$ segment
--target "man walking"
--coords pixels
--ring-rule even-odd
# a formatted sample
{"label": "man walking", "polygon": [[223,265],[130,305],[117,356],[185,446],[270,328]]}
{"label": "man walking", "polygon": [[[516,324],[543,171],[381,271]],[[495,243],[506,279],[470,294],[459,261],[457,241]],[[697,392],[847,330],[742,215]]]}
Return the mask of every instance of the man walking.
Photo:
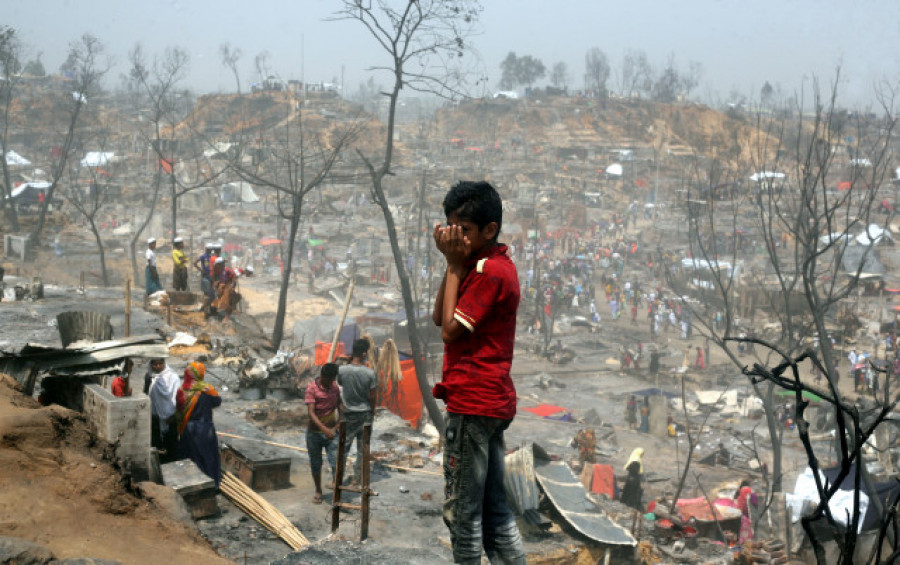
{"label": "man walking", "polygon": [[343,415],[346,426],[344,465],[351,445],[355,438],[356,444],[356,459],[354,465],[354,472],[353,483],[361,482],[362,457],[363,451],[362,445],[363,425],[372,423],[376,402],[377,379],[374,371],[366,366],[366,361],[370,343],[365,339],[357,339],[354,343],[350,363],[339,368],[337,382],[342,388]]}

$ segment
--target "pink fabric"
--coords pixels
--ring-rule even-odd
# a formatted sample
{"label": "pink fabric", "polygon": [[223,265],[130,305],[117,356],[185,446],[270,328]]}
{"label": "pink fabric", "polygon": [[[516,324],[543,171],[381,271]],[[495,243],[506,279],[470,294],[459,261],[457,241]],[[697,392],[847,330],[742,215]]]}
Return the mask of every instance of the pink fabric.
{"label": "pink fabric", "polygon": [[340,401],[340,392],[336,383],[332,383],[331,387],[324,389],[320,386],[320,381],[317,379],[306,388],[305,403],[308,405],[314,405],[314,412],[320,419],[333,413],[337,407]]}
{"label": "pink fabric", "polygon": [[523,410],[532,413],[541,417],[547,417],[558,413],[567,411],[567,409],[562,407],[545,404],[538,405],[540,406],[529,408],[523,408]]}

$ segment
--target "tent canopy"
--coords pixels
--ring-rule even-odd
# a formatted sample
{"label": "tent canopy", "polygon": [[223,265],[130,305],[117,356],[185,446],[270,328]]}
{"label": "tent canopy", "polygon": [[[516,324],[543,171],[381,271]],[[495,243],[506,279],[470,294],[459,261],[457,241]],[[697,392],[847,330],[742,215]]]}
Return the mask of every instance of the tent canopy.
{"label": "tent canopy", "polygon": [[605,174],[613,176],[623,176],[623,168],[621,164],[617,163],[613,163],[605,169]]}
{"label": "tent canopy", "polygon": [[26,166],[31,164],[31,162],[16,152],[11,150],[5,154],[6,162],[7,166]]}
{"label": "tent canopy", "polygon": [[856,238],[857,243],[861,245],[867,245],[878,244],[883,240],[893,242],[893,238],[890,232],[876,224],[873,223],[868,226],[865,231],[861,232]]}
{"label": "tent canopy", "polygon": [[108,165],[109,163],[115,156],[113,152],[88,152],[81,161],[81,167],[99,167]]}
{"label": "tent canopy", "polygon": [[751,181],[758,182],[765,180],[774,180],[783,179],[787,176],[783,173],[771,171],[761,171],[756,173],[755,173],[749,177]]}

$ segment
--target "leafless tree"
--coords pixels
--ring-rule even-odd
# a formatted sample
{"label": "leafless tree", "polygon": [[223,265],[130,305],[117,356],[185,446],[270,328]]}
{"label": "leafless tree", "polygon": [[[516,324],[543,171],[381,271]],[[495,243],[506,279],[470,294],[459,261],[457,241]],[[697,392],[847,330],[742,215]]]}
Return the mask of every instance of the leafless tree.
{"label": "leafless tree", "polygon": [[129,54],[130,69],[129,74],[132,90],[136,93],[135,102],[141,112],[146,112],[150,130],[139,132],[155,158],[154,181],[154,194],[148,216],[135,232],[131,241],[132,266],[137,277],[136,246],[143,231],[155,212],[156,201],[160,193],[164,177],[168,182],[170,201],[171,237],[176,237],[178,233],[178,200],[187,193],[207,185],[225,172],[228,168],[226,163],[214,169],[198,165],[196,178],[179,178],[178,167],[184,164],[205,163],[202,152],[209,144],[201,139],[187,118],[195,105],[190,93],[177,87],[188,70],[189,56],[184,49],[177,47],[168,47],[149,64],[142,48],[138,43]]}
{"label": "leafless tree", "polygon": [[[674,513],[676,510],[676,505],[683,489],[690,469],[694,451],[700,441],[707,423],[713,411],[707,410],[699,425],[693,430],[688,411],[684,379],[682,375],[681,382],[681,398],[683,414],[685,419],[685,432],[688,444],[686,450],[685,463],[680,475],[678,483],[670,505],[669,512]],[[728,389],[726,387],[721,393],[716,402],[717,403],[724,397]]]}
{"label": "leafless tree", "polygon": [[[109,276],[105,258],[105,250],[98,223],[98,214],[114,197],[114,182],[121,167],[119,161],[101,159],[97,166],[83,164],[68,168],[68,179],[62,192],[67,202],[80,213],[94,237],[97,247],[100,264],[103,286],[109,286]],[[95,145],[100,154],[106,153],[109,129],[104,128],[97,132],[97,138],[91,143],[82,143],[82,146]]]}
{"label": "leafless tree", "polygon": [[84,34],[80,39],[70,44],[67,58],[61,67],[62,72],[72,77],[70,96],[65,96],[66,118],[65,134],[60,146],[59,152],[52,165],[50,184],[40,208],[38,220],[30,238],[33,243],[38,243],[46,221],[46,215],[60,181],[63,177],[75,147],[76,135],[84,109],[95,94],[99,93],[101,80],[111,66],[111,61],[104,57],[104,46],[100,40],[89,34]]}
{"label": "leafless tree", "polygon": [[620,73],[620,92],[625,98],[630,98],[643,92],[649,92],[651,88],[653,72],[646,53],[641,50],[635,50],[629,49],[623,57]]}
{"label": "leafless tree", "polygon": [[237,65],[243,54],[239,48],[233,47],[228,43],[224,43],[220,45],[219,50],[220,58],[223,65],[231,71],[236,82],[237,93],[240,97],[241,89],[240,77]]}
{"label": "leafless tree", "polygon": [[586,52],[585,59],[585,69],[584,84],[586,89],[595,91],[598,97],[606,98],[608,93],[607,84],[611,70],[607,55],[599,47],[592,47]]}
{"label": "leafless tree", "polygon": [[267,79],[270,73],[269,58],[270,60],[270,53],[264,50],[256,55],[254,59],[254,65],[261,84]]}
{"label": "leafless tree", "polygon": [[[278,301],[271,342],[273,349],[277,350],[283,338],[287,304],[287,298],[293,267],[294,250],[302,216],[304,199],[308,194],[322,185],[329,177],[335,165],[347,149],[356,139],[364,126],[362,119],[353,119],[346,127],[313,129],[304,125],[302,101],[291,100],[288,118],[276,139],[242,139],[237,157],[232,162],[232,170],[243,180],[275,191],[278,196],[278,215],[289,222],[289,231],[282,254],[283,269]],[[255,166],[242,165],[242,156],[251,149],[265,147],[266,159],[254,159]]]}
{"label": "leafless tree", "polygon": [[389,72],[393,79],[390,90],[385,93],[388,98],[388,115],[383,155],[375,157],[360,153],[370,178],[374,200],[382,210],[401,287],[407,319],[411,347],[420,389],[430,417],[439,431],[443,432],[443,418],[432,395],[424,361],[424,345],[418,326],[418,307],[414,300],[410,278],[398,240],[395,221],[385,192],[384,178],[392,173],[396,109],[400,93],[403,88],[449,96],[458,95],[463,87],[466,74],[458,68],[462,56],[468,49],[467,38],[471,32],[480,12],[479,4],[465,0],[456,1],[424,0],[413,2],[392,2],[388,0],[345,0],[335,18],[359,22],[367,30],[390,61],[388,65],[376,66],[371,70]]}
{"label": "leafless tree", "polygon": [[[815,81],[810,102],[799,96],[796,102],[797,120],[772,119],[761,112],[742,138],[743,159],[728,164],[710,158],[705,175],[698,175],[698,197],[689,208],[688,223],[692,269],[679,282],[670,276],[671,286],[682,296],[699,290],[684,283],[690,278],[705,277],[707,289],[701,306],[691,306],[704,335],[710,338],[748,378],[756,394],[762,399],[773,450],[773,491],[781,491],[781,429],[775,413],[774,391],[787,389],[794,394],[794,420],[810,466],[817,478],[819,501],[812,515],[801,520],[821,564],[826,555],[811,526],[820,520],[837,527],[827,505],[843,480],[855,468],[856,492],[873,487],[861,457],[862,447],[900,398],[889,390],[887,378],[874,415],[863,421],[859,410],[838,390],[838,353],[829,338],[835,313],[848,298],[859,293],[866,260],[875,253],[871,236],[854,245],[859,233],[867,234],[889,170],[890,141],[895,125],[894,90],[879,91],[884,116],[872,120],[861,114],[851,115],[837,106],[839,71],[831,88],[823,95]],[[837,480],[827,486],[818,481],[819,458],[809,439],[810,424],[805,417],[809,392],[816,394],[833,410],[840,471]],[[842,562],[853,562],[859,516],[857,495],[855,516],[839,538]],[[754,314],[746,299],[753,294],[757,309],[766,311],[773,333],[756,335],[742,321]],[[738,228],[750,227],[766,251],[760,259],[740,249]],[[822,385],[801,377],[800,363],[809,363],[825,378]],[[845,169],[838,160],[865,155],[869,166]],[[740,353],[748,343],[756,346],[751,365],[747,366]],[[875,496],[870,501],[885,520],[893,516]],[[834,188],[843,174],[849,175],[850,190],[838,191]],[[720,326],[711,321],[716,308],[725,313]],[[745,182],[748,170],[754,173],[752,182]],[[854,139],[853,147],[846,147],[847,139]]]}
{"label": "leafless tree", "polygon": [[2,181],[4,190],[0,194],[0,205],[13,231],[19,230],[18,215],[11,197],[12,188],[9,167],[7,162],[6,155],[10,150],[8,142],[12,117],[11,110],[16,89],[20,79],[22,48],[16,29],[7,26],[0,26],[0,75],[2,79],[0,83],[0,164],[3,176]]}
{"label": "leafless tree", "polygon": [[568,83],[568,69],[565,62],[560,61],[554,64],[551,71],[550,81],[553,86],[560,89],[565,89]]}
{"label": "leafless tree", "polygon": [[189,60],[187,52],[177,47],[168,47],[162,56],[155,57],[152,63],[148,62],[142,46],[137,44],[129,53],[129,78],[135,95],[135,103],[140,111],[146,112],[150,130],[138,132],[155,157],[153,192],[149,213],[133,235],[130,245],[134,277],[138,276],[136,248],[143,232],[155,213],[155,208],[162,188],[163,176],[167,175],[173,196],[172,201],[173,231],[176,224],[176,200],[174,196],[177,190],[175,171],[176,126],[185,115],[177,86],[186,73]]}

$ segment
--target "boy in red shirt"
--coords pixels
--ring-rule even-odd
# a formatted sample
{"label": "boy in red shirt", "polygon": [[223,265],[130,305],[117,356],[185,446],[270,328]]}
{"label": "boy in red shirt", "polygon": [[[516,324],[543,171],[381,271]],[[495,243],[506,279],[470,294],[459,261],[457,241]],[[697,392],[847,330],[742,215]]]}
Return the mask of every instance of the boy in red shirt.
{"label": "boy in red shirt", "polygon": [[437,225],[433,233],[437,248],[446,257],[447,269],[435,302],[433,320],[440,328],[445,347],[442,381],[434,387],[434,397],[444,401],[448,411],[445,434],[444,463],[445,487],[444,520],[449,528],[455,563],[481,563],[482,547],[492,563],[525,564],[525,557],[521,539],[513,514],[506,501],[504,482],[504,454],[503,433],[516,413],[516,393],[510,374],[515,335],[516,315],[520,297],[518,278],[515,266],[507,255],[507,247],[497,241],[502,223],[502,200],[490,183],[462,181],[451,188],[442,203],[448,226]]}
{"label": "boy in red shirt", "polygon": [[309,384],[306,390],[305,398],[310,422],[306,434],[306,441],[312,475],[315,487],[314,504],[322,504],[321,474],[322,464],[322,450],[324,449],[333,477],[335,469],[338,438],[338,428],[341,417],[340,389],[335,382],[338,372],[338,366],[333,363],[326,363],[322,367],[319,377]]}

